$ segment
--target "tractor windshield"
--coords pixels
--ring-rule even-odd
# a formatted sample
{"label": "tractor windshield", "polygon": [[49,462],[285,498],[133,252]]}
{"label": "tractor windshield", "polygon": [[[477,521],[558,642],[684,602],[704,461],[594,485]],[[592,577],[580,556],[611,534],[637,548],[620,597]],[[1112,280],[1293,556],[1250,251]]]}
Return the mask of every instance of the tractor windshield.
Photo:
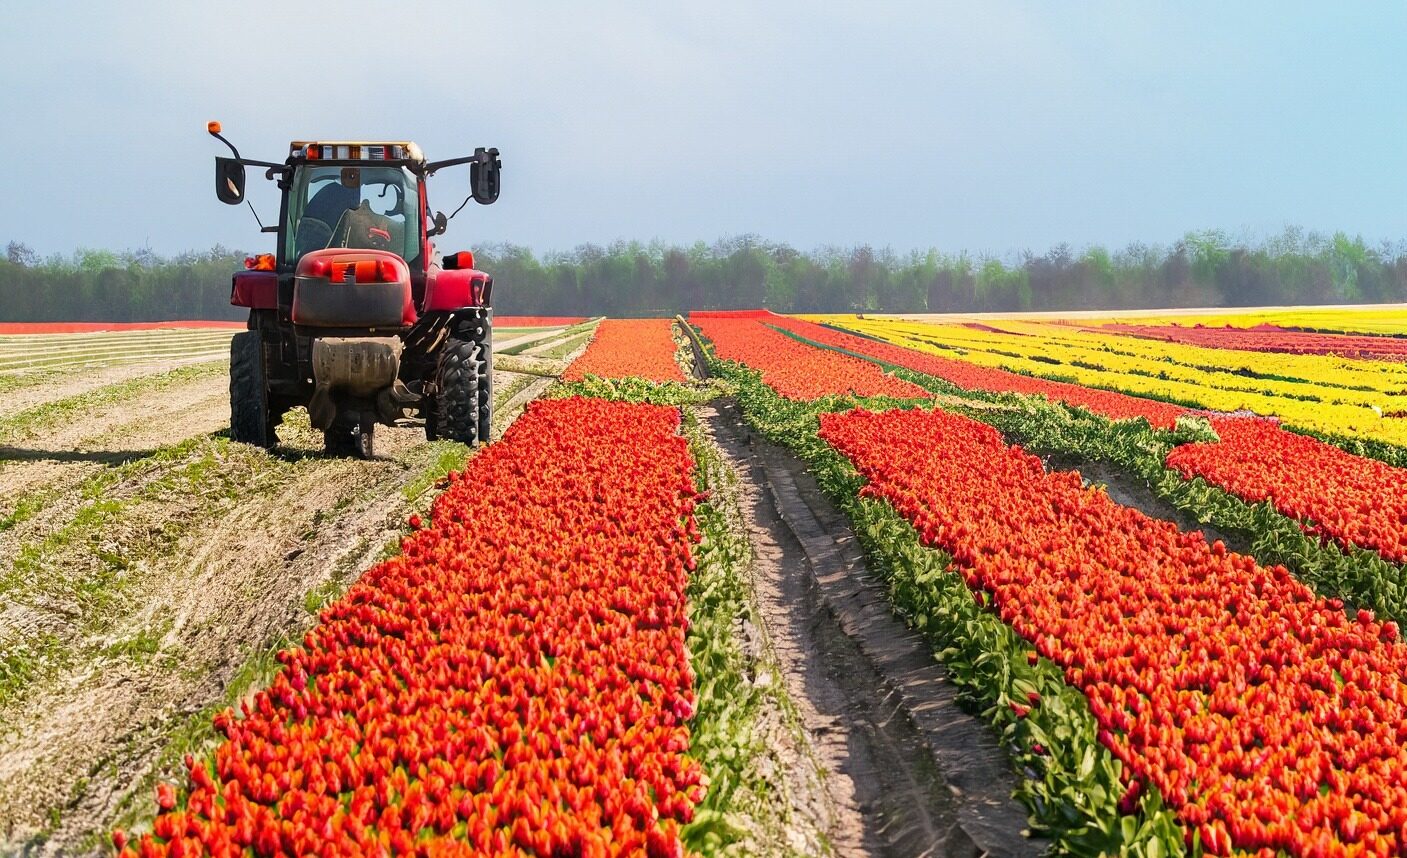
{"label": "tractor windshield", "polygon": [[419,202],[416,178],[408,169],[390,166],[322,166],[302,165],[295,169],[288,207],[286,258],[294,263],[306,253],[330,247],[387,250],[401,256],[409,263],[415,263],[421,255]]}

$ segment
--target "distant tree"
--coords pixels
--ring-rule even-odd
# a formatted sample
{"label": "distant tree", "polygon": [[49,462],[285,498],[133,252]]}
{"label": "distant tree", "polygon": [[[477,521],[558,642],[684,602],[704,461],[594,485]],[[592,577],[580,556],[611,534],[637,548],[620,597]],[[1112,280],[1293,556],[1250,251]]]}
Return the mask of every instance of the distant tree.
{"label": "distant tree", "polygon": [[7,247],[7,260],[12,264],[27,268],[32,268],[39,264],[39,255],[26,244],[18,241],[10,241]]}
{"label": "distant tree", "polygon": [[112,251],[100,249],[79,248],[75,255],[77,267],[82,271],[90,273],[98,273],[107,269],[122,267],[120,257]]}
{"label": "distant tree", "polygon": [[[1368,244],[1361,237],[1287,230],[1261,243],[1215,231],[1191,232],[1169,248],[1137,243],[1113,254],[1097,246],[1080,249],[1061,244],[1042,254],[1029,251],[1005,258],[925,251],[901,255],[867,246],[825,247],[805,252],[749,234],[686,246],[622,241],[538,255],[526,247],[504,244],[479,247],[477,267],[494,275],[494,306],[499,315],[666,315],[690,309],[766,307],[778,312],[942,312],[1371,302],[1407,300],[1407,241]],[[15,321],[86,320],[239,319],[245,311],[229,305],[229,274],[241,267],[244,253],[221,245],[164,258],[149,249],[120,252],[86,248],[42,259],[23,243],[11,241],[0,264],[0,319]]]}

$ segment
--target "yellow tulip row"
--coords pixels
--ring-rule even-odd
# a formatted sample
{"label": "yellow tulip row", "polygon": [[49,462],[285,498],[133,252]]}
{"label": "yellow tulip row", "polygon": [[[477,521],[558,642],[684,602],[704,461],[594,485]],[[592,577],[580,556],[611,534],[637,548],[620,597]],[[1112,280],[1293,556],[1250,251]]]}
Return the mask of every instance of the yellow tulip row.
{"label": "yellow tulip row", "polygon": [[958,325],[828,316],[828,323],[915,349],[976,364],[1186,404],[1217,411],[1244,411],[1277,416],[1288,423],[1310,430],[1376,440],[1407,446],[1407,418],[1391,416],[1407,413],[1407,365],[1392,362],[1352,360],[1333,356],[1295,355],[1211,349],[1081,330],[1068,325],[1003,321],[993,323],[997,332]]}

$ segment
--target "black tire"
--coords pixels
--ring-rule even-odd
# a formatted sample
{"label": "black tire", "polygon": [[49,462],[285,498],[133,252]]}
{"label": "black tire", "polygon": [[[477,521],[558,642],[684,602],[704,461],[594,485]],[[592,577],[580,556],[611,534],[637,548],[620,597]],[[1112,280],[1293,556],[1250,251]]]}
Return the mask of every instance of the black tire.
{"label": "black tire", "polygon": [[268,449],[278,443],[275,429],[276,421],[270,408],[262,334],[258,331],[246,331],[235,335],[231,340],[230,366],[231,440]]}
{"label": "black tire", "polygon": [[490,324],[485,322],[483,339],[480,343],[478,367],[479,419],[478,439],[485,444],[492,439],[493,381],[492,336]]}
{"label": "black tire", "polygon": [[437,441],[440,437],[438,429],[438,402],[436,397],[427,396],[422,405],[422,412],[425,422],[425,430],[427,441]]}
{"label": "black tire", "polygon": [[[434,406],[433,429],[436,436],[475,446],[480,440],[480,391],[479,387],[481,351],[477,343],[451,336],[442,347],[436,371],[436,394]],[[432,430],[427,419],[427,435]]]}

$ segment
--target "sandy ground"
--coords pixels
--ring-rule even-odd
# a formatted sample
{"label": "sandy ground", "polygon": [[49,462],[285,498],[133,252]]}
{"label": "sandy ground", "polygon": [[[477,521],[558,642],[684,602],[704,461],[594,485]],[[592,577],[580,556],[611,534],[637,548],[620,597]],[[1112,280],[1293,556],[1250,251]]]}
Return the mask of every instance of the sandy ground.
{"label": "sandy ground", "polygon": [[[185,358],[137,362],[92,369],[63,369],[50,372],[37,371],[32,374],[37,383],[15,388],[0,395],[0,418],[10,417],[32,407],[174,368],[199,363],[213,362],[209,356],[194,356]],[[227,359],[227,347],[215,360]]]}
{"label": "sandy ground", "polygon": [[1010,797],[1015,784],[1008,760],[984,723],[959,708],[956,690],[933,659],[930,647],[891,613],[884,584],[872,576],[842,514],[825,498],[801,462],[745,430],[736,404],[725,402],[716,409],[704,405],[699,413],[728,462],[742,475],[746,524],[755,552],[754,586],[767,637],[808,738],[809,750],[828,774],[820,801],[813,801],[837,854],[891,856],[1038,855],[1043,845],[1022,837],[1026,811]]}

